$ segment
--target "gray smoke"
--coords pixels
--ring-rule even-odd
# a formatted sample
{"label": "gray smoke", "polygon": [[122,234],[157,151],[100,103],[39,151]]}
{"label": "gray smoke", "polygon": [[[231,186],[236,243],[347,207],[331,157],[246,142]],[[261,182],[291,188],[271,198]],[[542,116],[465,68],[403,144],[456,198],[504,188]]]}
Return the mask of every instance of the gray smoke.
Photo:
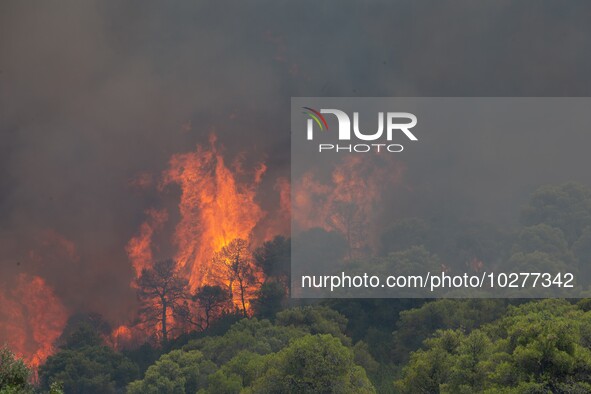
{"label": "gray smoke", "polygon": [[[0,283],[8,287],[20,271],[44,276],[71,311],[97,311],[116,323],[124,321],[135,304],[135,295],[128,285],[133,273],[123,247],[136,232],[147,208],[160,204],[174,206],[174,196],[163,197],[153,189],[137,192],[128,182],[142,172],[159,174],[172,154],[192,150],[197,143],[206,144],[208,134],[215,131],[231,157],[244,149],[252,162],[264,159],[269,166],[266,187],[270,189],[276,176],[289,174],[289,105],[291,96],[587,96],[590,83],[589,2],[576,1],[565,4],[548,1],[515,2],[503,1],[400,1],[258,2],[256,7],[244,3],[210,2],[98,1],[24,2],[14,0],[0,4]],[[516,211],[535,184],[521,182],[529,175],[500,166],[496,168],[472,168],[465,175],[474,180],[504,174],[505,186],[516,188],[511,208],[487,198],[468,213],[486,209],[487,218]],[[449,161],[437,175],[429,172],[435,161],[446,159],[435,151],[433,156],[408,164],[407,178],[443,189],[436,179],[460,164]],[[580,157],[561,149],[553,159],[553,181],[564,177],[591,182]],[[461,215],[464,200],[471,199],[469,182],[445,183],[447,207]],[[43,241],[49,229],[74,242],[78,258],[69,258],[59,247]],[[476,133],[470,140],[440,148],[449,155],[483,146]],[[399,198],[419,213],[434,206],[439,198]],[[515,141],[512,156],[530,149],[526,141]],[[549,158],[532,155],[542,166]],[[32,250],[42,258],[31,258]]]}

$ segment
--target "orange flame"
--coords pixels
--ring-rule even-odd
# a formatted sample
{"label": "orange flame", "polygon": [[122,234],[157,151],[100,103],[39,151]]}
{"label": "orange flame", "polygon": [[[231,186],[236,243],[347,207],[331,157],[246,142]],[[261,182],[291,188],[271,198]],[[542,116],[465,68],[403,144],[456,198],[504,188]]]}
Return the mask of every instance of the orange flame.
{"label": "orange flame", "polygon": [[142,224],[138,235],[130,239],[126,247],[126,251],[131,261],[137,276],[141,274],[142,270],[151,266],[153,262],[152,245],[151,246],[153,233],[161,228],[168,218],[168,214],[166,210],[149,209],[145,212],[148,217],[146,221]]}
{"label": "orange flame", "polygon": [[236,175],[227,167],[223,157],[214,144],[216,139],[212,137],[210,150],[198,146],[195,152],[174,155],[170,161],[169,169],[164,173],[163,186],[174,184],[179,185],[181,189],[179,208],[181,218],[176,228],[173,241],[177,248],[176,259],[181,269],[188,274],[189,283],[192,290],[202,285],[215,283],[220,267],[216,267],[212,262],[213,255],[234,239],[250,239],[252,231],[265,214],[255,200],[256,190],[266,169],[264,165],[258,167],[251,182],[240,182],[237,177],[244,176],[240,165],[235,166],[237,170]]}
{"label": "orange flame", "polygon": [[[244,300],[244,304],[229,275],[228,267],[215,260],[214,256],[234,240],[241,239],[249,243],[253,242],[255,227],[260,226],[266,214],[256,200],[256,194],[268,167],[261,163],[251,171],[244,171],[243,157],[239,156],[229,168],[217,146],[213,135],[209,147],[197,146],[195,151],[172,155],[168,168],[163,172],[159,187],[161,191],[172,185],[180,187],[180,199],[178,205],[179,219],[172,236],[172,244],[175,249],[174,258],[182,275],[188,280],[191,293],[203,285],[223,285],[232,291],[235,307],[250,306],[249,300]],[[127,244],[126,250],[135,270],[136,278],[140,276],[144,268],[152,267],[155,259],[153,254],[157,249],[153,238],[170,216],[166,210],[150,209],[146,213],[147,217],[137,233]],[[123,325],[113,331],[110,340],[115,348],[132,346],[149,335],[159,336],[154,327],[138,323],[130,327]],[[188,329],[185,322],[178,321],[171,315],[168,319],[168,326],[176,332]],[[246,258],[250,267],[255,268],[251,256],[247,253]],[[254,271],[256,281],[262,281],[262,273]],[[252,297],[254,289],[249,289],[246,295]],[[193,305],[189,305],[193,313],[197,308]]]}
{"label": "orange flame", "polygon": [[9,292],[0,292],[0,336],[19,356],[23,357],[32,367],[37,368],[54,350],[53,344],[62,332],[67,320],[67,311],[51,289],[41,277],[24,274],[20,274],[17,279],[15,288]]}
{"label": "orange flame", "polygon": [[111,332],[110,337],[106,338],[107,343],[116,350],[120,351],[124,349],[128,349],[138,347],[145,340],[146,336],[146,331],[145,327],[141,326],[135,326],[131,327],[124,325],[120,325]]}

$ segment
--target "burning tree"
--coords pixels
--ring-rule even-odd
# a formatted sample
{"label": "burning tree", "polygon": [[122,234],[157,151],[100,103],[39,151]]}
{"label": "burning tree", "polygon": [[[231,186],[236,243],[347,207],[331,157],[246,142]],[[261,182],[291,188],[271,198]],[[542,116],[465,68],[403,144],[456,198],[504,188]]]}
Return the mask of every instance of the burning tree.
{"label": "burning tree", "polygon": [[220,275],[212,257],[230,241],[237,238],[249,240],[253,230],[266,214],[256,200],[256,193],[266,168],[262,163],[253,171],[246,171],[240,156],[234,161],[232,166],[227,165],[222,153],[216,146],[216,138],[213,134],[210,139],[210,148],[198,146],[196,151],[174,155],[170,160],[168,169],[163,173],[162,186],[179,185],[181,192],[178,208],[181,220],[177,223],[172,240],[177,249],[175,256],[179,267],[187,274],[192,292],[201,286],[215,284]]}
{"label": "burning tree", "polygon": [[155,263],[152,269],[143,269],[141,275],[137,281],[139,298],[143,305],[140,312],[146,324],[159,328],[162,342],[166,343],[168,339],[169,330],[169,323],[177,318],[186,316],[186,306],[188,281],[179,275],[175,260],[170,259]]}
{"label": "burning tree", "polygon": [[249,291],[255,280],[255,272],[253,268],[252,255],[250,251],[246,240],[237,238],[232,241],[218,252],[214,254],[213,263],[219,267],[223,268],[222,273],[223,277],[221,279],[227,284],[231,297],[234,298],[234,291],[237,290],[241,309],[244,316],[247,317],[247,302],[246,298]]}
{"label": "burning tree", "polygon": [[[162,231],[167,231],[164,225],[169,219],[168,208],[153,208],[146,211],[146,219],[138,231],[127,244],[126,250],[138,277],[142,274],[142,270],[153,266],[154,251],[158,250],[157,239],[171,239],[177,268],[188,281],[188,291],[194,295],[201,287],[219,285],[230,293],[235,305],[245,315],[250,306],[249,299],[254,293],[252,285],[262,274],[253,263],[246,239],[267,239],[253,232],[267,214],[257,201],[257,193],[266,169],[263,162],[248,170],[242,154],[233,161],[231,166],[227,164],[222,151],[216,144],[216,138],[213,134],[210,138],[210,146],[197,146],[196,150],[173,155],[170,159],[168,168],[162,172],[158,185],[160,193],[170,186],[178,186],[180,190],[180,199],[178,203],[179,220],[171,237],[160,237]],[[188,299],[176,303],[174,327],[179,328],[186,323],[201,327],[203,323],[194,311],[195,305]],[[127,326],[116,329],[115,342],[130,342],[126,339],[133,336]],[[282,191],[282,201],[289,198],[289,192]],[[231,256],[238,250],[238,261]],[[240,240],[229,245],[227,241]]]}
{"label": "burning tree", "polygon": [[201,329],[207,329],[210,325],[210,319],[220,315],[224,308],[228,306],[232,300],[229,292],[225,289],[219,286],[212,286],[206,285],[200,288],[199,288],[193,298],[201,307],[205,315],[205,326]]}

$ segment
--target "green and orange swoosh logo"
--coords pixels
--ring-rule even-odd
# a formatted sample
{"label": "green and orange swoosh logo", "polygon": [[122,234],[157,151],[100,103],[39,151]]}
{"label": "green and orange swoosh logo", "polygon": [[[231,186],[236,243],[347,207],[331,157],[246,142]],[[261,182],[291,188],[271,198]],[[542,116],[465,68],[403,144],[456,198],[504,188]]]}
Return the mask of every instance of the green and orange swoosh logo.
{"label": "green and orange swoosh logo", "polygon": [[324,117],[320,112],[309,107],[303,107],[304,111],[302,113],[307,115],[311,118],[317,123],[321,130],[324,130],[325,127],[327,131],[328,130],[328,126],[326,121]]}

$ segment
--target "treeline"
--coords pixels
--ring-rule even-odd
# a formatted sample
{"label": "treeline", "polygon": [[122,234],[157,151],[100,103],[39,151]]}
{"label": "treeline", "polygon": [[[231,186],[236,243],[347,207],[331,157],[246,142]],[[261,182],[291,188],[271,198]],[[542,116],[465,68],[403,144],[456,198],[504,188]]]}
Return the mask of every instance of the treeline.
{"label": "treeline", "polygon": [[[591,303],[588,298],[578,302],[556,299],[509,303],[504,300],[435,300],[402,312],[388,339],[381,333],[372,334],[384,337],[383,348],[397,352],[386,359],[363,340],[353,341],[349,330],[356,323],[328,305],[314,305],[290,308],[278,313],[273,320],[246,317],[226,327],[211,325],[219,334],[203,333],[197,338],[170,342],[170,349],[158,349],[145,345],[143,349],[120,353],[105,345],[98,333],[87,324],[81,324],[69,335],[70,339],[39,370],[39,389],[29,384],[29,370],[6,349],[1,352],[0,385],[4,393],[64,392],[71,393],[309,393],[327,392],[358,393],[386,392],[399,393],[472,393],[477,392],[502,393],[591,393]],[[381,308],[383,300],[367,301],[355,308]],[[148,364],[140,361],[144,356],[155,360]]]}
{"label": "treeline", "polygon": [[[323,300],[309,304],[288,298],[290,241],[280,237],[251,253],[253,267],[264,271],[263,283],[249,283],[246,271],[232,278],[232,286],[205,286],[189,297],[198,310],[186,311],[184,292],[178,303],[166,301],[166,307],[193,321],[182,335],[160,332],[159,341],[150,341],[135,349],[118,352],[105,345],[106,324],[97,315],[79,315],[71,319],[57,345],[59,349],[39,370],[39,387],[26,389],[59,392],[61,386],[65,393],[283,393],[320,392],[467,393],[482,392],[499,393],[584,393],[591,392],[591,304],[590,300],[416,299],[359,299]],[[571,183],[538,189],[522,210],[519,227],[511,229],[441,217],[431,218],[408,218],[397,221],[382,236],[380,259],[398,268],[417,263],[457,270],[512,267],[575,271],[579,275],[589,275],[591,268],[591,191],[582,185]],[[149,286],[140,286],[140,291],[146,291],[145,305],[162,308],[149,293]],[[174,264],[163,262],[165,277],[174,276]],[[244,245],[234,245],[217,257],[229,256]],[[233,273],[231,256],[226,262],[229,274]],[[245,317],[247,302],[252,313]]]}

